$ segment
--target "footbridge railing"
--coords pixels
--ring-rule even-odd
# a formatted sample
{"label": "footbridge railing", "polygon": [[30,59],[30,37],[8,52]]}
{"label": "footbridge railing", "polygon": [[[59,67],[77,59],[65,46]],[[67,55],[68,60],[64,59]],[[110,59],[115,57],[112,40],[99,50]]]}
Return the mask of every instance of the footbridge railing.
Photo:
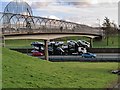
{"label": "footbridge railing", "polygon": [[1,29],[2,31],[3,36],[5,34],[24,34],[28,33],[26,34],[33,33],[80,33],[93,34],[101,36],[103,36],[103,30],[94,28],[86,25],[76,23],[72,22],[65,21],[63,20],[59,20],[46,18],[34,16],[23,15],[19,14],[5,13],[0,12],[0,29],[1,27],[0,31]]}

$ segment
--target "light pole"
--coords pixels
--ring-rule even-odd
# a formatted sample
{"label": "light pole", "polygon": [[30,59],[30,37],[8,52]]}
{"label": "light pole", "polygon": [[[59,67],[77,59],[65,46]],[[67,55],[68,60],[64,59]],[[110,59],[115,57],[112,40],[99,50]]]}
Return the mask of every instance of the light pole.
{"label": "light pole", "polygon": [[100,30],[101,26],[100,23],[100,19],[97,18],[99,26],[99,33],[102,34],[101,32],[101,28]]}
{"label": "light pole", "polygon": [[99,26],[99,29],[101,27],[100,23],[100,19],[97,18]]}

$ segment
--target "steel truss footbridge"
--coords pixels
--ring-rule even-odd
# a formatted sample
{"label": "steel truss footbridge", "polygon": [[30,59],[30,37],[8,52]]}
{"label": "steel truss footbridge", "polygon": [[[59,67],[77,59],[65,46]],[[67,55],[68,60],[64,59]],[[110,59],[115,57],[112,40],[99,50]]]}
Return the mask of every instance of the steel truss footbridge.
{"label": "steel truss footbridge", "polygon": [[61,34],[65,33],[63,34],[74,34],[85,35],[89,37],[90,36],[102,36],[103,34],[103,30],[94,28],[93,27],[89,27],[89,26],[76,23],[72,22],[69,22],[61,20],[52,19],[40,17],[35,16],[31,16],[18,14],[8,13],[4,13],[0,12],[0,27],[2,31],[2,34],[5,36],[13,35],[11,36],[18,35],[33,34],[37,34],[44,33],[51,34],[56,33]]}

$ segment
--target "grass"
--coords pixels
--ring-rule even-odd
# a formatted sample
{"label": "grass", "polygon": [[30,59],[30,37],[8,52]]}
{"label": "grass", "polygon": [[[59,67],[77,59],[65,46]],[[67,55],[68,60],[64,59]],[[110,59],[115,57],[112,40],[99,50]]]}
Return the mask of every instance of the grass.
{"label": "grass", "polygon": [[[93,44],[93,48],[119,48],[120,44],[119,45],[120,35],[116,34],[115,35],[111,35],[109,38],[109,42],[107,46],[107,42],[106,38],[101,40],[102,41],[96,41],[94,40]],[[23,47],[21,48],[27,48],[25,47],[30,48],[31,47],[30,43],[34,41],[43,41],[41,40],[6,40],[6,47],[10,48],[9,47],[19,48]],[[89,42],[91,40],[89,38],[83,37],[68,37],[64,38],[60,38],[55,40],[58,41],[65,41],[66,42],[68,40],[85,40]]]}
{"label": "grass", "polygon": [[108,46],[107,43],[107,38],[103,39],[101,40],[103,41],[94,41],[93,44],[94,48],[103,48],[101,47],[108,48],[119,48],[120,46],[119,39],[120,41],[120,35],[116,34],[117,35],[113,35],[109,36],[108,41]]}
{"label": "grass", "polygon": [[111,74],[110,71],[115,69],[118,67],[118,63],[113,62],[113,63],[108,62],[104,63],[100,62],[101,63],[87,62],[52,62],[46,61],[33,57],[21,54],[21,53],[14,51],[8,50],[10,49],[3,48],[3,55],[2,53],[3,59],[2,58],[3,65],[2,63],[3,70],[2,75],[3,73],[2,82],[3,88],[105,88],[109,85],[114,81],[117,80],[118,76],[114,74]]}
{"label": "grass", "polygon": [[38,41],[42,41],[40,40],[6,40],[5,43],[6,47],[10,48],[8,47],[13,48],[11,47],[16,48],[21,48],[19,47],[26,48],[30,48],[31,47],[30,43],[31,45],[31,42]]}

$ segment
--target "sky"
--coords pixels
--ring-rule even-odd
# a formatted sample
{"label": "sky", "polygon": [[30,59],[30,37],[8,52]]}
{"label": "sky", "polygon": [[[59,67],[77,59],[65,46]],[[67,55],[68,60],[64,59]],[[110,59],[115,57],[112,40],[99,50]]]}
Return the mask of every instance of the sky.
{"label": "sky", "polygon": [[[102,25],[104,18],[107,17],[113,22],[117,24],[118,24],[118,4],[119,0],[22,0],[28,3],[31,6],[33,13],[34,16],[46,17],[48,18],[59,19],[74,22],[82,24],[85,24],[91,26],[98,26]],[[0,12],[3,12],[4,7],[12,0],[0,0]]]}

